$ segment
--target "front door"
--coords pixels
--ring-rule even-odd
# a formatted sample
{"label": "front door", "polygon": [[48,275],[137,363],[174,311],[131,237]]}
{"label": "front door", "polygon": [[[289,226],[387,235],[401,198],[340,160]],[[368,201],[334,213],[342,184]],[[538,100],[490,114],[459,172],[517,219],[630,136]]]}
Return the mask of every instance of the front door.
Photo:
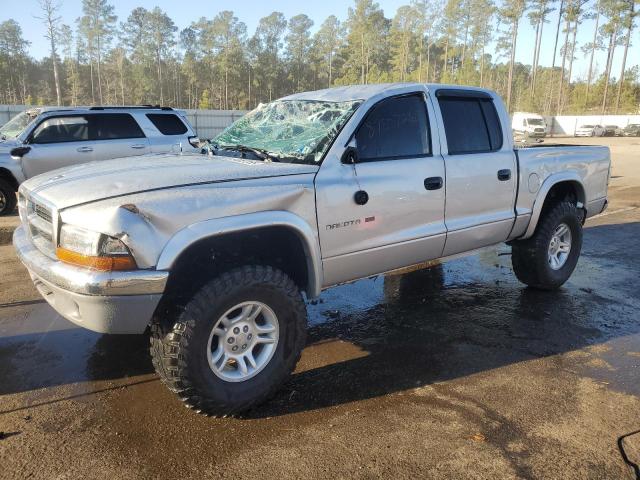
{"label": "front door", "polygon": [[323,164],[316,178],[317,211],[319,231],[323,260],[325,286],[390,270],[440,256],[445,242],[444,207],[444,165],[432,129],[432,108],[423,91],[413,94],[387,98],[372,106],[355,132],[351,143],[358,151],[358,161],[354,164]]}
{"label": "front door", "polygon": [[22,157],[22,169],[27,179],[36,175],[73,164],[88,162],[95,159],[94,144],[90,139],[89,122],[85,115],[67,115],[46,118],[41,121],[34,129],[28,140],[30,151]]}

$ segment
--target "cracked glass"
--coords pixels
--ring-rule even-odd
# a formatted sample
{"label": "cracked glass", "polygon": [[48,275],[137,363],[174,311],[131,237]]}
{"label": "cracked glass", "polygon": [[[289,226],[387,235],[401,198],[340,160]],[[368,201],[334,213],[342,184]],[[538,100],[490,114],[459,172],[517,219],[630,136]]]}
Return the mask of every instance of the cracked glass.
{"label": "cracked glass", "polygon": [[269,156],[281,161],[315,164],[320,162],[330,145],[347,121],[363,101],[332,102],[311,100],[280,100],[266,104],[262,104],[226,129],[212,141],[216,146],[223,149],[233,149],[244,147],[268,152]]}

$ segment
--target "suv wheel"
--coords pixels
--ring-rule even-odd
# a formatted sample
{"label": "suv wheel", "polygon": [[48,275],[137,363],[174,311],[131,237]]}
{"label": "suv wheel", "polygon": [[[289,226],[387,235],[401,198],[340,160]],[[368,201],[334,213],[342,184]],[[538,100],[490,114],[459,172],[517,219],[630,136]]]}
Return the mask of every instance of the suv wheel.
{"label": "suv wheel", "polygon": [[526,240],[514,242],[512,246],[512,263],[514,271],[518,279],[529,286],[536,288],[549,290],[558,288],[567,281],[575,268],[580,254],[582,243],[582,214],[573,203],[563,201],[551,207],[545,211],[540,219],[533,236]]}
{"label": "suv wheel", "polygon": [[227,416],[239,413],[266,400],[288,377],[298,361],[305,343],[307,318],[305,304],[297,287],[287,275],[276,269],[264,266],[244,266],[223,274],[203,286],[186,305],[175,320],[153,322],[151,333],[151,353],[155,369],[165,384],[180,397],[186,405],[200,413],[216,416]]}
{"label": "suv wheel", "polygon": [[6,180],[0,178],[0,216],[8,215],[12,213],[15,208],[17,200],[15,190]]}

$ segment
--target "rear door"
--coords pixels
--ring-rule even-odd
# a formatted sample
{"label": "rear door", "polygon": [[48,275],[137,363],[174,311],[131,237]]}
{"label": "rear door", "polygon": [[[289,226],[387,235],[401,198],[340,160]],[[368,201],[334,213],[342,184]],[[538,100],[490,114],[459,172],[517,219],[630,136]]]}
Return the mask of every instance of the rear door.
{"label": "rear door", "polygon": [[432,109],[427,101],[425,92],[386,98],[372,106],[356,130],[350,144],[357,148],[359,159],[356,164],[323,164],[316,178],[317,212],[323,259],[325,286],[402,267],[440,256],[445,241],[444,210],[444,163],[439,153],[437,136],[433,139]]}
{"label": "rear door", "polygon": [[154,153],[163,153],[167,152],[174,153],[178,153],[181,151],[188,151],[193,149],[188,140],[190,131],[184,121],[174,112],[166,111],[168,112],[148,113],[145,116],[160,134],[151,137],[151,148]]}
{"label": "rear door", "polygon": [[515,218],[514,210],[517,182],[517,167],[515,154],[508,141],[504,141],[505,133],[491,96],[483,91],[440,89],[436,93],[446,140],[443,146],[443,155],[446,172],[446,197],[445,220],[447,231],[447,239],[443,255],[450,255],[501,242],[507,239]]}
{"label": "rear door", "polygon": [[149,142],[142,130],[131,114],[127,113],[95,113],[87,115],[91,125],[91,135],[94,139],[93,144],[95,160],[104,160],[132,156],[142,155],[150,152]]}

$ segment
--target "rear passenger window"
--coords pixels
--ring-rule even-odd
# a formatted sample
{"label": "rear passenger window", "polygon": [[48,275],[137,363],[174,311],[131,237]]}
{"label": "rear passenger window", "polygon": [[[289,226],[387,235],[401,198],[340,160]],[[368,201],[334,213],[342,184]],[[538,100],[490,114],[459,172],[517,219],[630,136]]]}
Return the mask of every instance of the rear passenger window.
{"label": "rear passenger window", "polygon": [[91,115],[92,131],[92,135],[93,139],[98,140],[127,139],[134,138],[144,138],[145,136],[135,119],[130,114],[97,114]]}
{"label": "rear passenger window", "polygon": [[499,150],[502,145],[502,129],[493,102],[489,99],[470,97],[439,97],[438,102],[442,113],[449,154],[461,154],[489,152]]}
{"label": "rear passenger window", "polygon": [[426,107],[423,95],[411,95],[409,96],[391,98],[384,100],[372,107],[356,133],[357,147],[360,161],[383,160],[423,156],[431,154],[431,148]]}
{"label": "rear passenger window", "polygon": [[146,116],[163,135],[179,135],[187,132],[187,128],[183,122],[174,114],[147,114]]}

